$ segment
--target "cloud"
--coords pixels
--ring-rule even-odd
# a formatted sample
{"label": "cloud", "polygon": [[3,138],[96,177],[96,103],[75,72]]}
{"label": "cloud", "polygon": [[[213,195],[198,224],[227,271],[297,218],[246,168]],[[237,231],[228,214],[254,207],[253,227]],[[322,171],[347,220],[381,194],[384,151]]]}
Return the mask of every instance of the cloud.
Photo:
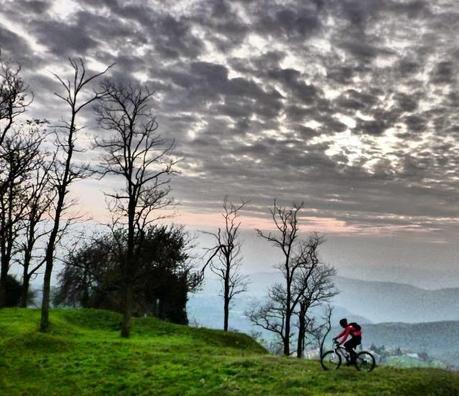
{"label": "cloud", "polygon": [[[348,0],[268,1],[188,0],[166,5],[163,1],[69,1],[72,7],[63,15],[56,11],[56,2],[26,1],[10,2],[1,10],[0,40],[4,51],[24,64],[31,85],[37,92],[34,112],[53,110],[51,116],[59,117],[59,108],[50,94],[59,87],[49,81],[50,70],[61,71],[66,57],[78,55],[100,64],[117,63],[111,76],[121,80],[137,78],[156,91],[155,106],[162,134],[176,139],[182,175],[174,180],[174,194],[191,209],[215,210],[225,193],[252,200],[251,212],[257,217],[275,196],[285,202],[304,201],[311,217],[334,219],[352,230],[378,227],[417,230],[422,228],[449,231],[458,214],[457,156],[459,133],[457,76],[459,47],[455,38],[459,32],[459,5],[453,0],[443,0],[437,3],[415,0]],[[86,121],[95,129],[91,114],[86,113]]]}

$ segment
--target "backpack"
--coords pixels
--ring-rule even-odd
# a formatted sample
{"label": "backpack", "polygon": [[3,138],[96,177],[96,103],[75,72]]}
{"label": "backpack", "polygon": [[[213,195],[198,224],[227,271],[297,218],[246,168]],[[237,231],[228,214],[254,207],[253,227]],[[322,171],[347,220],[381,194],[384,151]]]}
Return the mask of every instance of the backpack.
{"label": "backpack", "polygon": [[361,326],[355,322],[353,322],[348,325],[351,325],[355,330],[359,331],[361,330]]}

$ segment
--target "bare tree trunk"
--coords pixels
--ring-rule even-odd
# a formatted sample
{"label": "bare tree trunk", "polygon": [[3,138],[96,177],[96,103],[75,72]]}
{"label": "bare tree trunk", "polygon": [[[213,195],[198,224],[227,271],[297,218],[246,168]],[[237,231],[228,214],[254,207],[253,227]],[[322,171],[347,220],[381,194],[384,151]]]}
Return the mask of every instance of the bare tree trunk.
{"label": "bare tree trunk", "polygon": [[[45,263],[46,263],[44,278],[43,282],[42,303],[41,309],[40,330],[42,332],[48,331],[49,327],[49,316],[50,294],[51,275],[52,273],[55,238],[49,241],[47,250]],[[59,227],[59,223],[57,223],[57,227]]]}
{"label": "bare tree trunk", "polygon": [[[0,256],[1,263],[0,272],[1,270],[0,281],[0,307],[5,307],[7,302],[7,284],[8,274],[12,257],[12,250],[15,237],[15,232],[13,223],[15,215],[13,214],[14,200],[13,188],[14,180],[14,176],[9,176],[6,185],[7,194],[6,194],[6,202],[2,202],[1,215],[2,219],[1,224],[1,258]],[[5,199],[3,196],[1,200]]]}
{"label": "bare tree trunk", "polygon": [[291,315],[290,310],[286,310],[285,321],[285,332],[283,349],[283,353],[286,357],[290,355],[290,337]]}
{"label": "bare tree trunk", "polygon": [[305,337],[306,335],[306,312],[305,305],[304,303],[300,303],[300,310],[298,314],[299,317],[298,328],[297,353],[297,357],[300,358],[304,358]]}
{"label": "bare tree trunk", "polygon": [[121,336],[127,339],[130,335],[131,326],[132,306],[132,299],[133,295],[132,291],[132,287],[129,282],[125,287],[123,313],[121,328]]}
{"label": "bare tree trunk", "polygon": [[224,331],[228,331],[229,319],[229,306],[230,302],[229,293],[229,272],[228,270],[226,278],[225,276],[224,293]]}
{"label": "bare tree trunk", "polygon": [[23,270],[20,306],[26,308],[28,304],[28,299],[29,287],[31,275],[29,272],[30,266],[32,259],[32,255],[34,232],[35,226],[33,222],[33,219],[29,217],[29,223],[28,225],[29,229],[29,233],[27,236],[27,241],[26,245],[24,249]]}
{"label": "bare tree trunk", "polygon": [[292,315],[291,306],[291,302],[292,298],[291,293],[291,284],[289,272],[289,255],[287,255],[285,267],[287,268],[286,276],[287,275],[286,303],[285,322],[285,327],[284,331],[285,331],[283,351],[285,356],[290,356],[290,348],[291,326],[291,319]]}
{"label": "bare tree trunk", "polygon": [[30,283],[30,277],[28,276],[24,276],[23,278],[23,282],[21,290],[21,292],[20,307],[25,308],[27,308],[28,304],[28,300]]}
{"label": "bare tree trunk", "polygon": [[20,307],[26,308],[28,303],[28,299],[27,297],[28,295],[30,279],[29,270],[31,258],[31,251],[27,249],[25,253],[23,265],[23,272],[22,281],[21,292]]}
{"label": "bare tree trunk", "polygon": [[7,277],[7,270],[3,264],[3,262],[1,267],[0,284],[0,308],[6,306],[7,290],[6,291]]}
{"label": "bare tree trunk", "polygon": [[[131,321],[133,297],[132,284],[132,273],[136,273],[134,266],[136,262],[134,255],[135,233],[135,215],[136,203],[135,201],[136,191],[129,183],[128,188],[129,192],[128,213],[128,233],[127,250],[123,268],[123,275],[125,286],[124,295],[123,316],[121,332],[121,336],[127,338],[130,336]],[[133,173],[131,169],[129,173]]]}
{"label": "bare tree trunk", "polygon": [[[0,241],[0,262],[1,260],[0,269],[0,308],[6,306],[6,296],[7,292],[6,291],[7,277],[9,268],[9,264],[6,259],[6,241],[4,237],[5,233],[6,226],[4,217],[4,213],[1,213],[1,224],[0,228],[2,232],[2,237]],[[0,210],[4,211],[2,207]]]}

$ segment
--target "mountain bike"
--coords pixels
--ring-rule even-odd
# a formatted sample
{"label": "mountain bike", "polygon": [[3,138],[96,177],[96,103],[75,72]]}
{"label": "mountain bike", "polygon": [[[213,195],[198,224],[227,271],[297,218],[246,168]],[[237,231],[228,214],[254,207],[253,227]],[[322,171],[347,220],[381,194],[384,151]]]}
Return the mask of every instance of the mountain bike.
{"label": "mountain bike", "polygon": [[[344,360],[348,365],[352,365],[350,355],[346,349],[337,342],[334,342],[334,349],[326,352],[321,356],[321,365],[324,370],[333,370],[339,368]],[[376,364],[374,356],[370,352],[366,351],[362,351],[357,353],[356,361],[353,365],[355,366],[357,370],[362,371],[371,372],[375,368]]]}

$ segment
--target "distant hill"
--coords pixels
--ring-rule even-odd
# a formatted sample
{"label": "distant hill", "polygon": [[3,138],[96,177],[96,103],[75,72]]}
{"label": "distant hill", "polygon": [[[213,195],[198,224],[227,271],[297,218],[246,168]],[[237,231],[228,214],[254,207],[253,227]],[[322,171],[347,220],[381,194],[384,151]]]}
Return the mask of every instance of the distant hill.
{"label": "distant hill", "polygon": [[[356,316],[364,317],[366,322],[404,322],[411,323],[454,320],[459,320],[459,288],[449,288],[434,290],[429,290],[402,283],[371,281],[353,279],[337,276],[335,279],[335,283],[340,292],[333,300],[333,304],[342,308]],[[250,273],[251,284],[249,286],[249,294],[240,296],[243,299],[264,298],[268,287],[281,279],[279,274],[275,272]],[[210,278],[204,294],[211,295],[218,295],[218,286]]]}
{"label": "distant hill", "polygon": [[393,348],[401,347],[416,352],[426,352],[431,356],[446,362],[455,367],[459,367],[459,321],[444,321],[440,322],[418,323],[415,324],[401,323],[388,323],[368,324],[363,327],[363,342],[365,348],[371,345],[371,344]]}
{"label": "distant hill", "polygon": [[[214,295],[208,294],[199,294],[191,296],[187,305],[187,309],[188,317],[192,324],[195,323],[202,326],[219,329],[223,327],[223,299],[216,294]],[[245,312],[254,301],[259,301],[258,297],[249,294],[244,295],[234,301],[233,306],[230,312],[230,328],[239,331],[249,334],[253,332],[260,332],[266,336],[273,335],[265,332],[260,328],[254,326],[246,317]],[[368,319],[358,315],[353,314],[343,307],[335,306],[333,314],[332,322],[338,322],[340,318],[346,317],[351,321],[356,321],[360,323],[372,323]]]}
{"label": "distant hill", "polygon": [[388,282],[364,281],[340,277],[336,277],[335,282],[340,292],[335,298],[334,302],[354,313],[365,317],[374,322],[406,322],[411,323],[454,320],[459,320],[459,288],[453,288],[434,290],[421,289],[410,285]]}
{"label": "distant hill", "polygon": [[[250,280],[248,291],[238,296],[234,299],[230,313],[230,327],[235,330],[242,331],[248,334],[254,331],[265,333],[262,329],[256,327],[249,321],[245,315],[245,311],[253,304],[258,302],[260,303],[264,300],[268,287],[279,280],[279,274],[272,272],[250,274]],[[187,307],[188,316],[191,322],[195,322],[200,325],[213,328],[221,328],[223,323],[223,301],[220,292],[218,281],[209,277],[200,292],[190,295]],[[333,321],[338,321],[341,317],[346,317],[353,321],[357,321],[360,323],[372,323],[372,321],[365,317],[354,313],[344,307],[334,304]]]}

